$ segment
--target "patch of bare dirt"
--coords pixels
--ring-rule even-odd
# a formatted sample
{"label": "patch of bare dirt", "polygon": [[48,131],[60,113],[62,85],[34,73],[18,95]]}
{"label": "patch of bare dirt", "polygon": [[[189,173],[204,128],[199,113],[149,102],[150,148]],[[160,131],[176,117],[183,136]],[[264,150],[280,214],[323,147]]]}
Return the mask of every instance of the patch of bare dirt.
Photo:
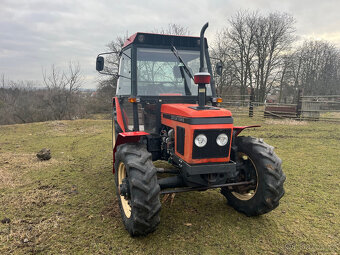
{"label": "patch of bare dirt", "polygon": [[120,218],[121,216],[117,197],[115,196],[113,201],[107,205],[108,206],[104,208],[101,213],[103,218]]}

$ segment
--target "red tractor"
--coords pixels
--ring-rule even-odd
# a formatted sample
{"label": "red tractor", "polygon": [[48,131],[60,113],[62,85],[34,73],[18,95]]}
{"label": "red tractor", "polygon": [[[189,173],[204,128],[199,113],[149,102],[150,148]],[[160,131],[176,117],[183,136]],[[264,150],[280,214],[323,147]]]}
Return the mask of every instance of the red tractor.
{"label": "red tractor", "polygon": [[[209,23],[202,27],[200,37],[165,35],[161,34],[137,33],[126,40],[121,52],[116,96],[113,100],[113,172],[115,176],[116,190],[123,223],[131,236],[145,235],[155,230],[160,221],[160,195],[164,194],[220,188],[222,194],[233,208],[249,216],[261,215],[270,211],[277,207],[284,192],[283,184],[286,178],[281,168],[282,162],[274,152],[273,147],[265,143],[262,139],[246,136],[239,136],[242,130],[253,126],[234,126],[231,111],[217,107],[218,101],[207,44],[204,33]],[[163,160],[173,165],[172,169],[156,168],[152,161]],[[103,53],[97,56],[96,69],[104,74],[104,60]],[[221,74],[222,66],[219,62],[216,66],[216,73]]]}

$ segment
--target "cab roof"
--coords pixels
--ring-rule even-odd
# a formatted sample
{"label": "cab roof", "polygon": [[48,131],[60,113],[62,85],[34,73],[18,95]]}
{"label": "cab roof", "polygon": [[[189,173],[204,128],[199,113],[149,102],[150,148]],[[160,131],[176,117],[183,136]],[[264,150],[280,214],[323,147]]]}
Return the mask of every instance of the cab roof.
{"label": "cab roof", "polygon": [[[167,46],[171,47],[172,45],[176,47],[193,48],[197,48],[199,51],[200,43],[200,37],[186,36],[170,35],[162,34],[146,33],[142,32],[138,32],[129,37],[125,42],[123,46],[123,49],[128,46],[132,44],[143,45],[166,46]],[[206,37],[205,39],[205,43],[206,47],[208,47]]]}

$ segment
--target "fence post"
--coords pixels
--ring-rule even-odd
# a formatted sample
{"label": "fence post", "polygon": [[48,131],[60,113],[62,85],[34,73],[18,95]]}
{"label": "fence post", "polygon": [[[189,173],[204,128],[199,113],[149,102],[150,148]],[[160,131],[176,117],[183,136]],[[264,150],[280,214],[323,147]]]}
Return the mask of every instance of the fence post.
{"label": "fence post", "polygon": [[253,103],[255,98],[254,93],[254,88],[251,88],[251,91],[249,103],[249,117],[253,117]]}
{"label": "fence post", "polygon": [[297,118],[301,118],[302,108],[302,102],[303,90],[301,89],[298,90],[297,103],[296,114]]}

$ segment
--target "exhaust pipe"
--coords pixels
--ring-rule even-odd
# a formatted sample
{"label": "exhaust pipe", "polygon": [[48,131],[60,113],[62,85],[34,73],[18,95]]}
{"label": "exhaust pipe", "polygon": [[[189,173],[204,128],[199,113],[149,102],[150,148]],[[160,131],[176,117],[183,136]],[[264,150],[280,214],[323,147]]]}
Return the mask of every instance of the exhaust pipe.
{"label": "exhaust pipe", "polygon": [[194,78],[194,82],[199,85],[198,86],[198,105],[199,105],[196,109],[201,110],[205,109],[206,101],[206,84],[210,84],[210,74],[207,70],[204,63],[205,63],[205,46],[204,33],[208,26],[208,22],[202,27],[200,35],[200,66],[199,73],[195,74]]}
{"label": "exhaust pipe", "polygon": [[200,34],[200,67],[199,72],[205,72],[207,71],[204,64],[205,54],[205,44],[204,35],[205,31],[209,25],[208,22],[202,27]]}

